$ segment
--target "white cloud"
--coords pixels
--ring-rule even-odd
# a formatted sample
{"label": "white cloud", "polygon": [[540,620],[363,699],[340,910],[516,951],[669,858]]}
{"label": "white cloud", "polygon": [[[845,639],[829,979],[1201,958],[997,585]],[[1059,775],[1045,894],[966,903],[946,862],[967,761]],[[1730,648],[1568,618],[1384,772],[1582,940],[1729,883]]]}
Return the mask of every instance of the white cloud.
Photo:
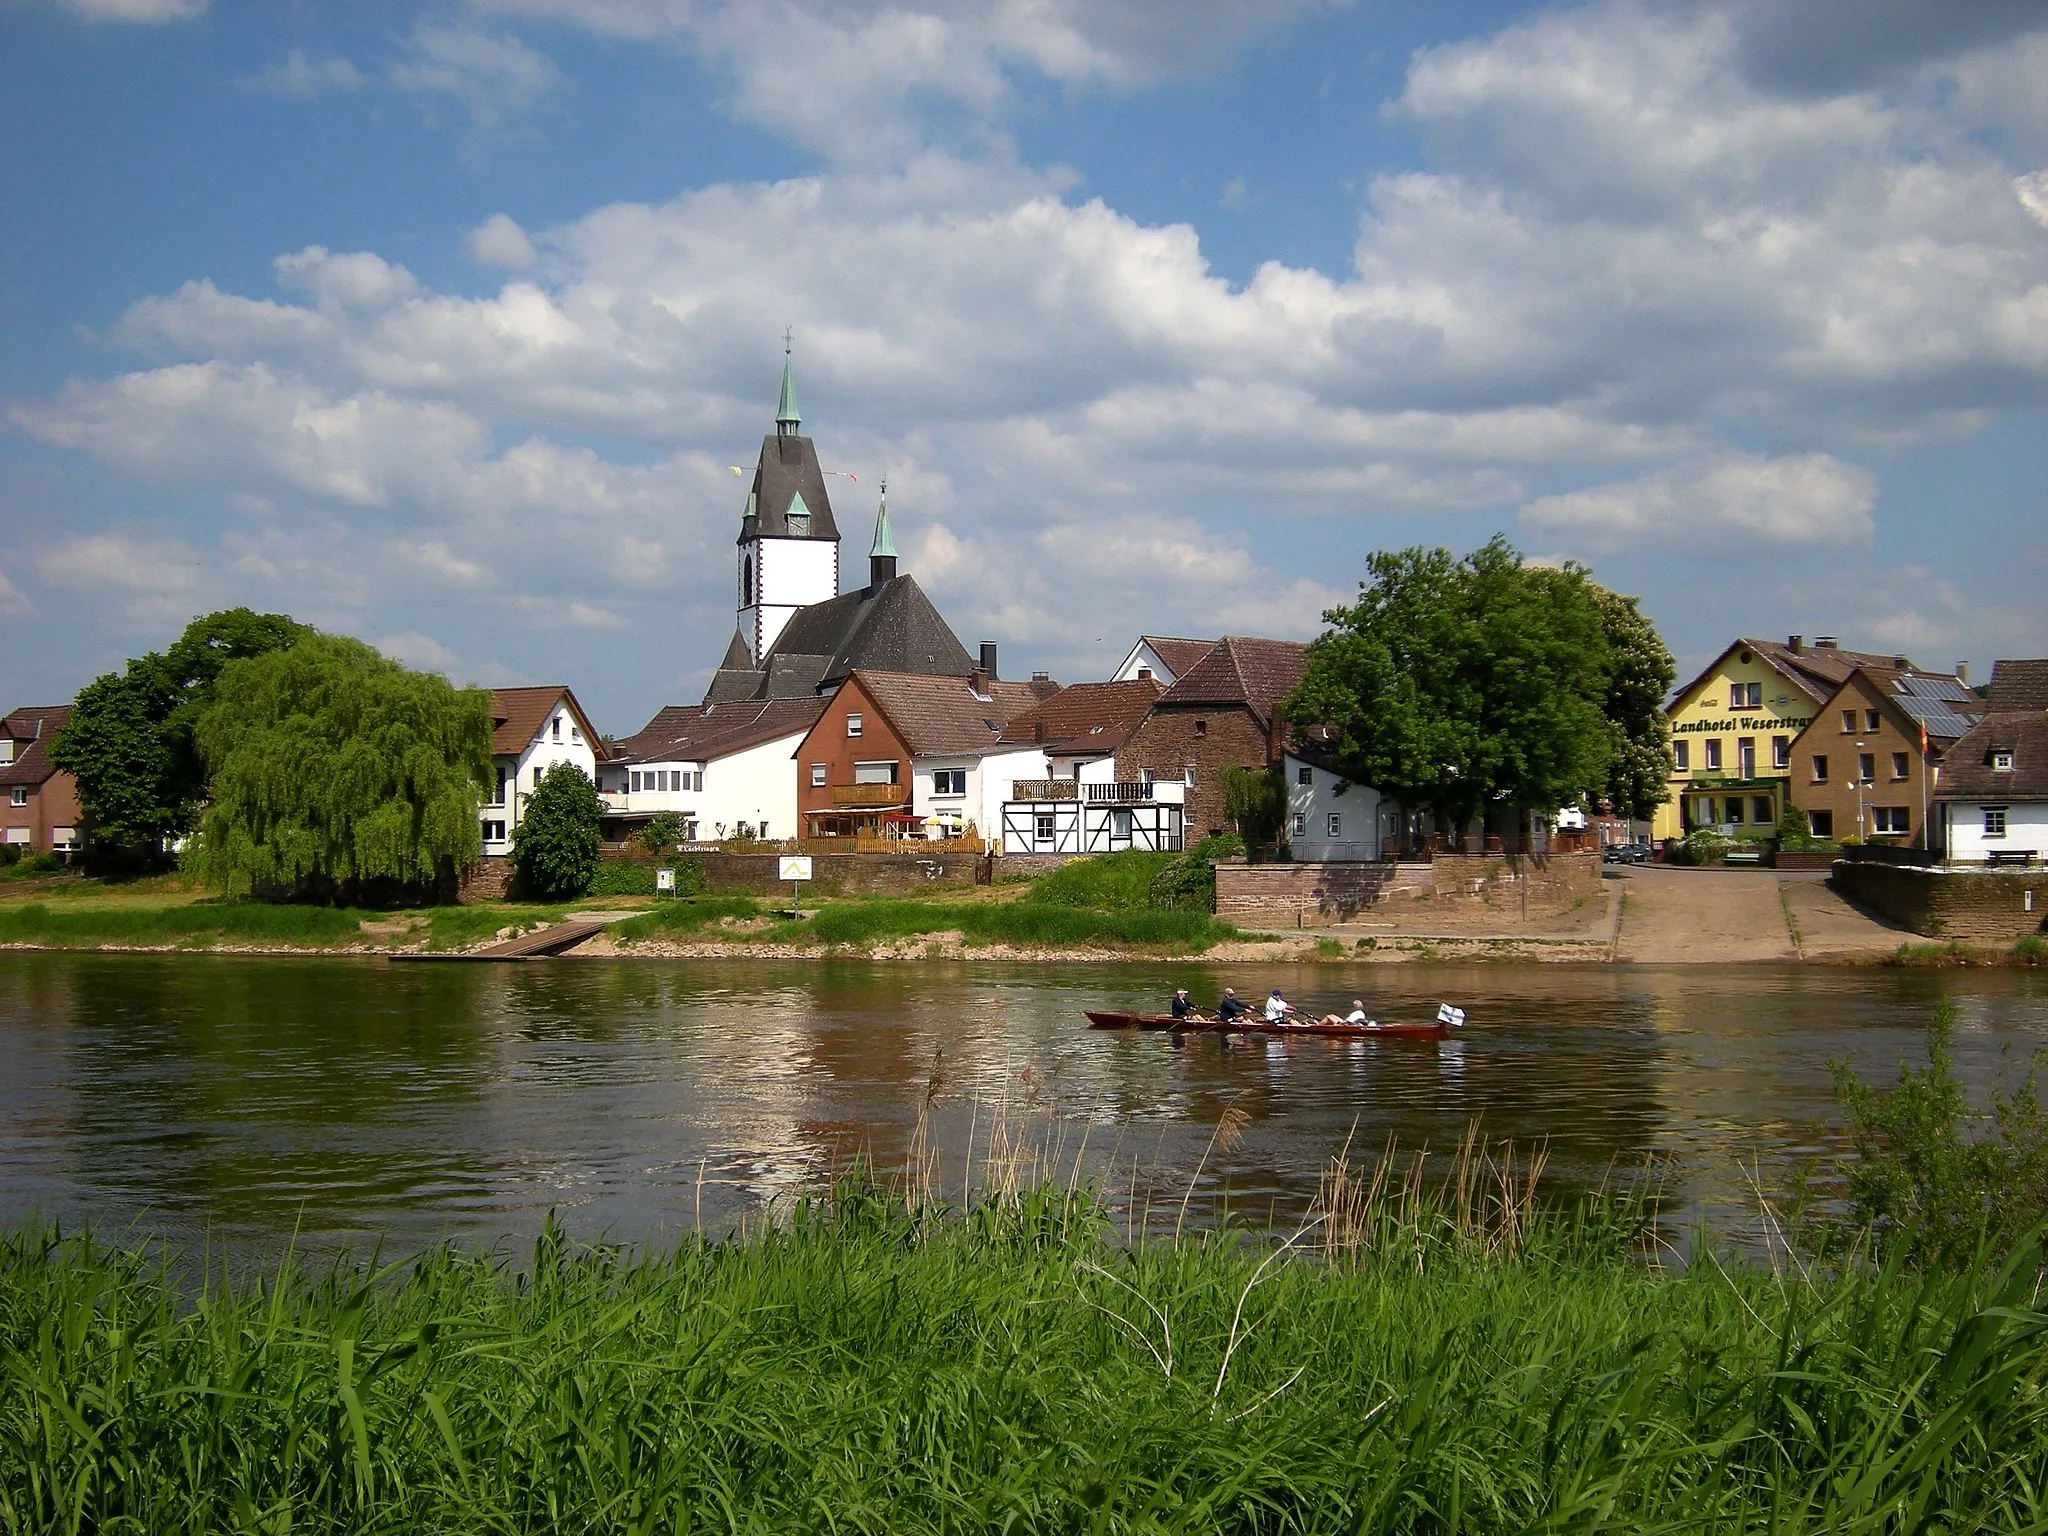
{"label": "white cloud", "polygon": [[2048,227],[2048,170],[2041,170],[2013,178],[2014,193],[2028,213],[2044,227]]}
{"label": "white cloud", "polygon": [[363,88],[367,82],[363,74],[348,60],[340,57],[313,61],[302,49],[292,49],[283,60],[248,78],[244,83],[253,89],[300,97],[311,97],[330,90],[352,92]]}
{"label": "white cloud", "polygon": [[34,604],[10,581],[5,570],[0,568],[0,619],[32,616],[36,610]]}
{"label": "white cloud", "polygon": [[414,630],[381,637],[370,642],[376,650],[415,669],[438,672],[451,677],[456,675],[462,664],[458,654],[429,635]]}
{"label": "white cloud", "polygon": [[119,633],[151,632],[181,624],[203,605],[204,595],[213,589],[200,552],[180,539],[137,537],[117,530],[65,538],[34,553],[33,562],[44,586],[74,592],[92,603],[103,627]]}
{"label": "white cloud", "polygon": [[368,310],[384,310],[416,293],[418,285],[409,271],[368,252],[333,254],[317,244],[274,260],[280,286],[311,295],[321,307],[344,306]]}
{"label": "white cloud", "polygon": [[482,265],[518,270],[534,266],[538,260],[537,253],[525,231],[508,215],[499,212],[471,231],[466,240],[471,258]]}
{"label": "white cloud", "polygon": [[1872,473],[1819,452],[1773,458],[1731,453],[1689,462],[1630,481],[1534,500],[1521,510],[1523,519],[1544,529],[1581,531],[1610,542],[1643,538],[1664,542],[1709,543],[1730,532],[1773,543],[1861,542],[1870,538],[1877,481]]}
{"label": "white cloud", "polygon": [[405,56],[389,69],[388,78],[393,89],[429,98],[447,97],[463,105],[476,129],[490,129],[531,108],[560,85],[561,73],[552,60],[515,36],[494,34],[465,25],[444,23],[421,18],[408,36]]}
{"label": "white cloud", "polygon": [[64,8],[83,19],[98,22],[118,22],[158,25],[195,18],[208,10],[211,0],[61,0]]}

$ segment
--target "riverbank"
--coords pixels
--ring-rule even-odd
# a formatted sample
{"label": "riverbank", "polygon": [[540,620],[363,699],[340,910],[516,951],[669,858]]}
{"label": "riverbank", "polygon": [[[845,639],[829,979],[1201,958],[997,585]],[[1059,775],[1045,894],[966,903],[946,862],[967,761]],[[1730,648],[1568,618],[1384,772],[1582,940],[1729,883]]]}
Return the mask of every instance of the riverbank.
{"label": "riverbank", "polygon": [[2027,1274],[1770,1271],[1711,1261],[1666,1269],[1638,1249],[1644,1208],[1613,1198],[1560,1213],[1522,1202],[1512,1178],[1463,1209],[1339,1195],[1294,1242],[1194,1233],[1156,1242],[1121,1242],[1100,1206],[1054,1186],[985,1199],[964,1217],[904,1206],[871,1187],[656,1253],[573,1246],[551,1229],[521,1265],[437,1249],[408,1264],[209,1281],[203,1306],[157,1257],[21,1229],[0,1244],[0,1349],[15,1365],[0,1385],[0,1482],[10,1529],[809,1530],[1163,1529],[1506,1533],[1540,1529],[2034,1529],[2048,1513],[2048,1349]]}

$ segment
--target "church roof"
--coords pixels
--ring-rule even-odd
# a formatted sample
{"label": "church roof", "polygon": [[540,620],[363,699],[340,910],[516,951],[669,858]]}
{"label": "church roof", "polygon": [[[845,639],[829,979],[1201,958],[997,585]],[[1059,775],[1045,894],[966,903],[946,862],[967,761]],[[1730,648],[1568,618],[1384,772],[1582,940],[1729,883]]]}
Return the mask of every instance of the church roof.
{"label": "church roof", "polygon": [[838,540],[839,536],[823,474],[812,439],[793,434],[764,436],[750,493],[750,510],[743,518],[741,541],[751,537],[803,537],[790,531],[786,518],[793,504],[799,500],[810,515],[809,538]]}
{"label": "church roof", "polygon": [[913,578],[905,575],[799,609],[785,624],[759,669],[733,666],[735,651],[729,650],[707,696],[710,701],[807,697],[840,681],[856,668],[880,672],[965,677],[974,671],[973,659]]}

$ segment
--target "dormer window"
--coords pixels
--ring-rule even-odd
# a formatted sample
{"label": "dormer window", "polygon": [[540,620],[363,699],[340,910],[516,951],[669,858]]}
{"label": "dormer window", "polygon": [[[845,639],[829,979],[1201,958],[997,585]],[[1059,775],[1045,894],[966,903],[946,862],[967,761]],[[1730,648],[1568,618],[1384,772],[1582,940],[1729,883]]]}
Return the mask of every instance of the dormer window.
{"label": "dormer window", "polygon": [[2009,749],[1994,749],[1990,755],[1990,765],[1993,772],[2012,772],[2014,765],[2014,752]]}

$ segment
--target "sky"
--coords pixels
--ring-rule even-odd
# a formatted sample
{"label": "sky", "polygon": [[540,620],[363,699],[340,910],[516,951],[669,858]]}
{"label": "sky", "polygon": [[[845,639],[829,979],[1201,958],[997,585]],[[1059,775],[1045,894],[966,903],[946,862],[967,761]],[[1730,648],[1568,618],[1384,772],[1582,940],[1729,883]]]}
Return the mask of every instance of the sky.
{"label": "sky", "polygon": [[1568,6],[1296,0],[451,0],[425,5],[185,0],[0,0],[0,706],[55,702],[218,606],[284,611],[465,683],[570,683],[605,732],[631,734],[661,705],[696,700],[733,631],[741,478],[773,416],[788,327],[805,430],[818,443],[855,580],[885,474],[897,548],[965,642],[998,641],[1004,676],[1105,677],[1139,633],[1313,636],[1382,549],[1507,539],[1534,560],[1580,560],[1650,614],[1687,671],[1740,635],[1824,635],[1933,666],[2048,654],[2048,28],[2038,2],[1660,0]]}

